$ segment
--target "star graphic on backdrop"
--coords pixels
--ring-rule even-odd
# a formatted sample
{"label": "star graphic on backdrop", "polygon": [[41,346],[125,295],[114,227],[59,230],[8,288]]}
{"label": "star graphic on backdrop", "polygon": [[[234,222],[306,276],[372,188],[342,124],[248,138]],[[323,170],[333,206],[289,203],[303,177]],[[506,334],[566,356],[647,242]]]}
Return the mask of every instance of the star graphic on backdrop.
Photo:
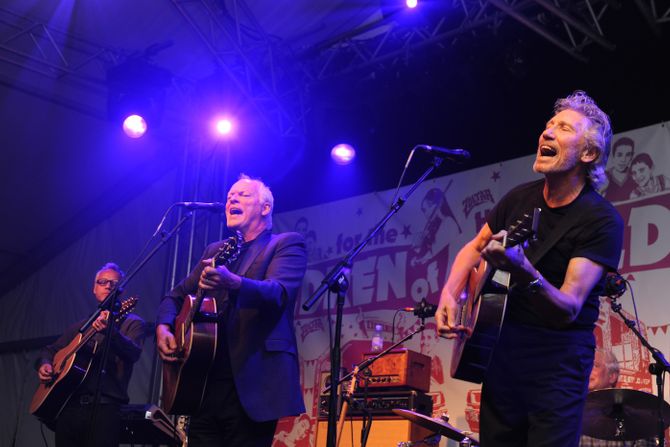
{"label": "star graphic on backdrop", "polygon": [[493,171],[492,176],[491,174],[491,179],[494,181],[496,181],[500,179],[501,178],[500,173],[499,171]]}
{"label": "star graphic on backdrop", "polygon": [[356,214],[359,218],[361,216],[363,212],[362,213],[362,208],[358,208],[356,212]]}
{"label": "star graphic on backdrop", "polygon": [[406,239],[412,234],[410,228],[411,225],[403,225],[403,230],[401,233],[405,238]]}

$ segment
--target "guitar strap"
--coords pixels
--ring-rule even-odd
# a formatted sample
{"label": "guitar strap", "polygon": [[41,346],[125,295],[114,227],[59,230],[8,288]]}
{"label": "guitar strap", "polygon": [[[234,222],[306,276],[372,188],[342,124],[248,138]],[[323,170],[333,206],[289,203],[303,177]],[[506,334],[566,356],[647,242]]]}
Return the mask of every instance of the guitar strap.
{"label": "guitar strap", "polygon": [[542,258],[569,230],[577,225],[580,219],[589,209],[594,199],[593,194],[598,194],[588,186],[589,190],[580,195],[570,208],[565,216],[561,219],[560,224],[542,244],[532,250],[528,257],[531,264],[535,266]]}

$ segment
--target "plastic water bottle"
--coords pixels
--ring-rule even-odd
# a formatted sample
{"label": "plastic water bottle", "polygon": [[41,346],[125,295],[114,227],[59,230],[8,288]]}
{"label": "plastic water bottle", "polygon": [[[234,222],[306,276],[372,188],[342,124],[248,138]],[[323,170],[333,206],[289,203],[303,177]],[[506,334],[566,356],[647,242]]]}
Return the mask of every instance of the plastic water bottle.
{"label": "plastic water bottle", "polygon": [[383,350],[384,339],[382,331],[383,328],[381,324],[375,324],[375,330],[372,337],[371,344],[371,352],[375,353]]}

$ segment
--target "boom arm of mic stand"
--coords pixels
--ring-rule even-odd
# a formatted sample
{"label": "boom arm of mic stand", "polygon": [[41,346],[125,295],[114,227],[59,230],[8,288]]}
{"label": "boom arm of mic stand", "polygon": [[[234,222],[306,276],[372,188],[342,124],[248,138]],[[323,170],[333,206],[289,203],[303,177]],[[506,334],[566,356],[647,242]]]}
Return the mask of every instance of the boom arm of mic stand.
{"label": "boom arm of mic stand", "polygon": [[[93,313],[81,327],[79,331],[83,333],[97,318],[100,314],[102,310],[111,310],[114,303],[120,293],[130,281],[153,256],[159,250],[165,245],[185,222],[192,216],[192,212],[188,212],[180,219],[172,230],[168,234],[161,238],[160,243],[152,249],[138,265],[126,275],[124,279],[115,286],[105,299],[101,302]],[[154,235],[158,234],[158,230]]]}
{"label": "boom arm of mic stand", "polygon": [[412,186],[408,191],[393,204],[388,212],[370,232],[363,241],[362,241],[345,255],[339,263],[325,276],[320,285],[316,290],[305,302],[302,306],[303,310],[309,311],[320,297],[337,282],[340,281],[344,274],[344,269],[352,265],[353,260],[367,244],[381,229],[392,216],[397,213],[411,195],[425,179],[430,174],[443,162],[439,157],[434,157],[432,164]]}

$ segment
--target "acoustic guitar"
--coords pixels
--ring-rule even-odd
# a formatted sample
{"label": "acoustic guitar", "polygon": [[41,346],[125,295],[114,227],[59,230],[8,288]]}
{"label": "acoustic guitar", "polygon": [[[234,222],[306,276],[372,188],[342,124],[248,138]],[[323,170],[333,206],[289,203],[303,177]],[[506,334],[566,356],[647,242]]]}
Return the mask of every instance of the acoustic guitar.
{"label": "acoustic guitar", "polygon": [[[510,276],[508,272],[492,269],[483,258],[478,267],[471,272],[468,280],[467,295],[460,310],[460,323],[468,330],[459,335],[455,340],[452,353],[451,374],[453,378],[475,383],[481,383],[489,364],[502,327],[509,289]],[[536,233],[540,212],[540,208],[535,208],[532,214],[526,214],[507,230],[507,235],[502,245],[507,248],[524,243]]]}
{"label": "acoustic guitar", "polygon": [[[204,395],[207,375],[213,363],[216,351],[217,329],[217,310],[215,298],[206,296],[207,291],[199,288],[196,294],[185,297],[182,307],[175,320],[175,336],[177,348],[176,355],[178,360],[171,362],[163,362],[162,409],[169,414],[192,415],[200,408]],[[212,259],[210,266],[230,265],[239,256],[242,238],[239,234],[225,240],[222,246]]]}
{"label": "acoustic guitar", "polygon": [[[98,331],[90,325],[83,333],[78,333],[68,345],[58,351],[55,355],[52,362],[54,374],[51,381],[46,383],[40,383],[34,395],[30,405],[30,413],[34,415],[39,419],[47,423],[55,421],[72,395],[82,383],[88,374],[93,358],[98,346],[98,342],[94,342],[92,347],[86,345]],[[133,296],[121,301],[119,310],[113,314],[115,324],[119,324],[136,305],[138,301],[137,297]]]}

